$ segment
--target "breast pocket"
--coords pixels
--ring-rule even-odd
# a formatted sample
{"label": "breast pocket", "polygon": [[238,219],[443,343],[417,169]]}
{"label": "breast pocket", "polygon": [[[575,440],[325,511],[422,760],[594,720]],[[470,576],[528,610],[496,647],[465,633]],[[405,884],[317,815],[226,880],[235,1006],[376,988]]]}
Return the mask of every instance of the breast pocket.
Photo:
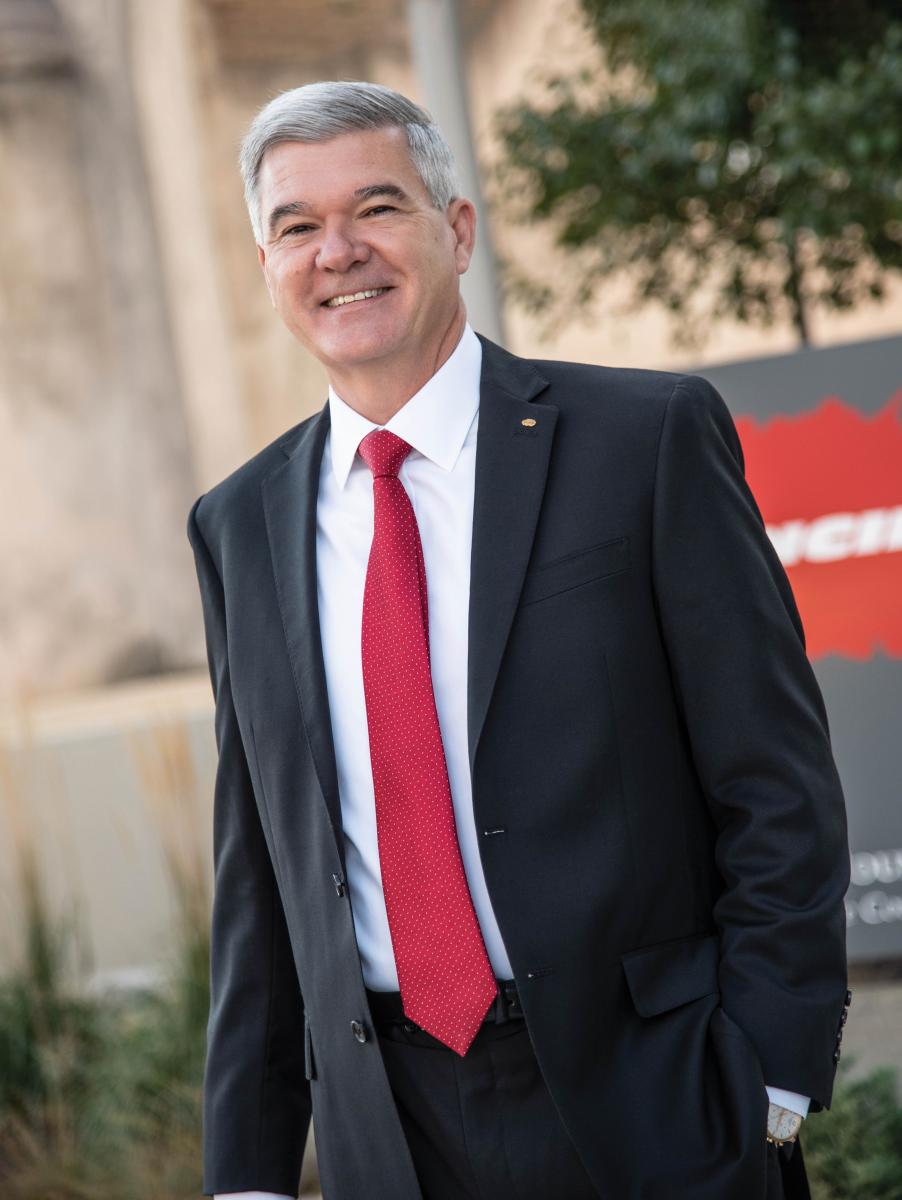
{"label": "breast pocket", "polygon": [[629,537],[623,536],[583,549],[532,567],[527,574],[520,598],[520,608],[584,585],[598,579],[625,571],[630,567]]}

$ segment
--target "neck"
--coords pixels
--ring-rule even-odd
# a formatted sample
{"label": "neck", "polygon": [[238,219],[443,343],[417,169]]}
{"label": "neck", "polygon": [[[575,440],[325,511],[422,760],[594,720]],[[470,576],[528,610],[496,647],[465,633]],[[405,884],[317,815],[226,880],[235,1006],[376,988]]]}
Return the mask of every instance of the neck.
{"label": "neck", "polygon": [[462,299],[451,321],[435,342],[426,348],[420,347],[401,361],[394,357],[383,362],[369,363],[362,372],[328,370],[329,382],[347,405],[375,424],[382,426],[407,403],[441,367],[454,351],[463,333],[466,321],[466,313]]}

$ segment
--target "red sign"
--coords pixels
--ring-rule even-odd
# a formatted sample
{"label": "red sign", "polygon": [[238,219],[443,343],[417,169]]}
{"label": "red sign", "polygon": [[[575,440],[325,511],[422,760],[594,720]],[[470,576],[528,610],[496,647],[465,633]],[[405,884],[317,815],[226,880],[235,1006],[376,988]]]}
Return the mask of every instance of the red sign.
{"label": "red sign", "polygon": [[746,459],[746,476],[767,525],[768,532],[787,571],[803,621],[809,658],[815,659],[833,653],[861,661],[879,653],[902,658],[902,390],[878,412],[869,417],[837,397],[826,397],[815,410],[793,416],[780,416],[761,422],[747,416],[735,420]]}

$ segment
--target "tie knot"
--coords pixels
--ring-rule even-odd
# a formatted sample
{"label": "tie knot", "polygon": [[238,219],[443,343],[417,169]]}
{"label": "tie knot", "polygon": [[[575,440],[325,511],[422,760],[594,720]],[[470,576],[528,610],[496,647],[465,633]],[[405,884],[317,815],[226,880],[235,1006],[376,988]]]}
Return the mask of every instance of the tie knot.
{"label": "tie knot", "polygon": [[382,476],[396,476],[403,461],[412,448],[410,444],[387,429],[374,429],[362,439],[357,451],[370,468],[374,478]]}

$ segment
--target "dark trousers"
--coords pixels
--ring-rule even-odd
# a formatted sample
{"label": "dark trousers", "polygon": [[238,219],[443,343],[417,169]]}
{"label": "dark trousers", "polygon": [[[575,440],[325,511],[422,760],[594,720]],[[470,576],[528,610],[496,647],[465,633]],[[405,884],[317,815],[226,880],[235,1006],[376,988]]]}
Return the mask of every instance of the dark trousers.
{"label": "dark trousers", "polygon": [[767,1200],[811,1200],[810,1192],[802,1152],[801,1141],[779,1148],[768,1146],[768,1161]]}
{"label": "dark trousers", "polygon": [[[483,1025],[463,1059],[409,1021],[400,1020],[400,995],[369,992],[371,1008],[390,1085],[425,1200],[605,1200],[590,1181],[544,1084],[523,1017],[517,1013]],[[799,1143],[781,1148],[767,1147],[768,1168],[765,1200],[811,1200]]]}
{"label": "dark trousers", "polygon": [[600,1200],[561,1122],[541,1075],[523,1017],[483,1025],[463,1058],[417,1027],[380,1020],[373,1014],[389,1081],[425,1200],[549,1200],[550,1196],[573,1200]]}

